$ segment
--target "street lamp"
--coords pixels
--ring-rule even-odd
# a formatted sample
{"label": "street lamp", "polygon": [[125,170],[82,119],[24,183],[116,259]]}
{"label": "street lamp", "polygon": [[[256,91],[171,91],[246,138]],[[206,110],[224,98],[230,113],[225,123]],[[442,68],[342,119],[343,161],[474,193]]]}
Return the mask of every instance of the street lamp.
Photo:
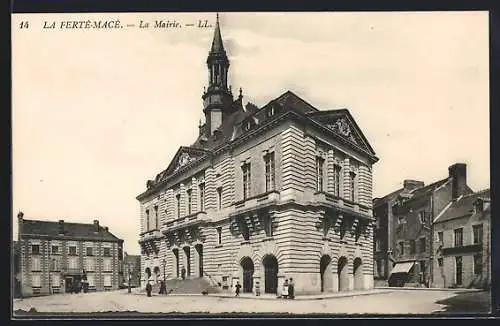
{"label": "street lamp", "polygon": [[165,270],[166,264],[166,260],[164,259],[162,260],[163,266],[163,281],[165,285],[166,279]]}
{"label": "street lamp", "polygon": [[131,276],[132,272],[131,269],[131,265],[129,262],[128,267],[128,293],[131,293]]}

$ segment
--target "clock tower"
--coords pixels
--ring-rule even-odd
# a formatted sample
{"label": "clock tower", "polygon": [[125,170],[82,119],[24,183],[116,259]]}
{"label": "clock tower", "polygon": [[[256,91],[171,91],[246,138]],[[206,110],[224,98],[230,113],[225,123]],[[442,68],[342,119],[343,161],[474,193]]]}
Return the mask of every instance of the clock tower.
{"label": "clock tower", "polygon": [[208,137],[212,135],[216,129],[220,127],[225,116],[232,112],[233,95],[228,85],[228,77],[229,61],[224,48],[219,25],[219,15],[217,14],[216,24],[212,44],[207,60],[207,65],[209,73],[208,86],[202,97],[204,106],[206,136]]}

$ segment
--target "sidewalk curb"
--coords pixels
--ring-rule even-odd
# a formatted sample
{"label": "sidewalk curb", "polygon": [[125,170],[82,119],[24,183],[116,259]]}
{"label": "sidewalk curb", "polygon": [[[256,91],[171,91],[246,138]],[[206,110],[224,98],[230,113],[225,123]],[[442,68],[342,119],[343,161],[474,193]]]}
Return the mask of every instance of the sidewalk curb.
{"label": "sidewalk curb", "polygon": [[479,289],[475,289],[455,288],[436,288],[416,287],[376,287],[373,289],[388,290],[393,290],[395,291],[400,290],[405,290],[426,291],[440,291],[459,292],[480,292],[485,290]]}
{"label": "sidewalk curb", "polygon": [[[336,294],[314,295],[308,295],[296,296],[295,299],[285,299],[274,296],[243,296],[235,297],[234,295],[212,294],[205,295],[199,294],[177,294],[173,293],[166,295],[161,295],[153,294],[152,297],[166,297],[170,296],[179,297],[204,297],[204,296],[220,298],[237,299],[267,300],[297,301],[310,300],[318,300],[331,299],[373,295],[390,293],[392,289],[376,289],[369,292],[347,292],[344,294]],[[145,296],[145,294],[135,293],[135,295]]]}

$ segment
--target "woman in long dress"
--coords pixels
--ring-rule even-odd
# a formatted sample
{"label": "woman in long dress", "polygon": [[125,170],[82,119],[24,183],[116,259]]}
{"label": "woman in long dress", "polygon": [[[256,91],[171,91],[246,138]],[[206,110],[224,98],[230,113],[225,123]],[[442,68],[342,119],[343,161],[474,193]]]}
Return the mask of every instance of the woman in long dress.
{"label": "woman in long dress", "polygon": [[283,286],[282,297],[286,299],[288,298],[288,281],[287,278],[284,282]]}

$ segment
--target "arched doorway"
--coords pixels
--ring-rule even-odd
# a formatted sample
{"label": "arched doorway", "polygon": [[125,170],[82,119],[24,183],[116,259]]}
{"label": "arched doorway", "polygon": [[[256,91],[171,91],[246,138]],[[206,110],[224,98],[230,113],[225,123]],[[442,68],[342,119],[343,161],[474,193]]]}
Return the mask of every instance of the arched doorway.
{"label": "arched doorway", "polygon": [[179,275],[179,251],[177,248],[172,250],[175,257],[175,274],[178,279]]}
{"label": "arched doorway", "polygon": [[347,258],[343,256],[339,258],[338,263],[337,273],[338,275],[338,285],[339,291],[347,291],[349,288],[348,268],[347,263]]}
{"label": "arched doorway", "polygon": [[265,289],[265,293],[277,293],[278,281],[278,261],[274,255],[266,255],[263,260],[264,271]]}
{"label": "arched doorway", "polygon": [[190,247],[187,246],[183,248],[185,256],[185,260],[186,274],[188,277],[191,275],[191,254]]}
{"label": "arched doorway", "polygon": [[157,266],[155,266],[153,272],[154,270],[154,277],[155,275],[154,279],[156,283],[157,282],[159,277],[160,272],[160,268]]}
{"label": "arched doorway", "polygon": [[244,293],[248,293],[253,291],[253,281],[254,265],[252,260],[248,257],[245,257],[241,260],[240,264],[243,270],[243,291]]}
{"label": "arched doorway", "polygon": [[331,257],[328,255],[323,255],[320,260],[320,268],[321,288],[321,292],[331,292],[333,288],[333,276],[331,268]]}
{"label": "arched doorway", "polygon": [[145,270],[146,278],[146,282],[148,282],[151,276],[151,270],[148,266]]}
{"label": "arched doorway", "polygon": [[203,277],[203,245],[201,244],[197,244],[195,247],[196,250],[198,255],[198,273],[199,277]]}
{"label": "arched doorway", "polygon": [[355,290],[359,290],[363,289],[363,283],[362,261],[359,257],[354,260],[353,264],[354,284],[354,288]]}

